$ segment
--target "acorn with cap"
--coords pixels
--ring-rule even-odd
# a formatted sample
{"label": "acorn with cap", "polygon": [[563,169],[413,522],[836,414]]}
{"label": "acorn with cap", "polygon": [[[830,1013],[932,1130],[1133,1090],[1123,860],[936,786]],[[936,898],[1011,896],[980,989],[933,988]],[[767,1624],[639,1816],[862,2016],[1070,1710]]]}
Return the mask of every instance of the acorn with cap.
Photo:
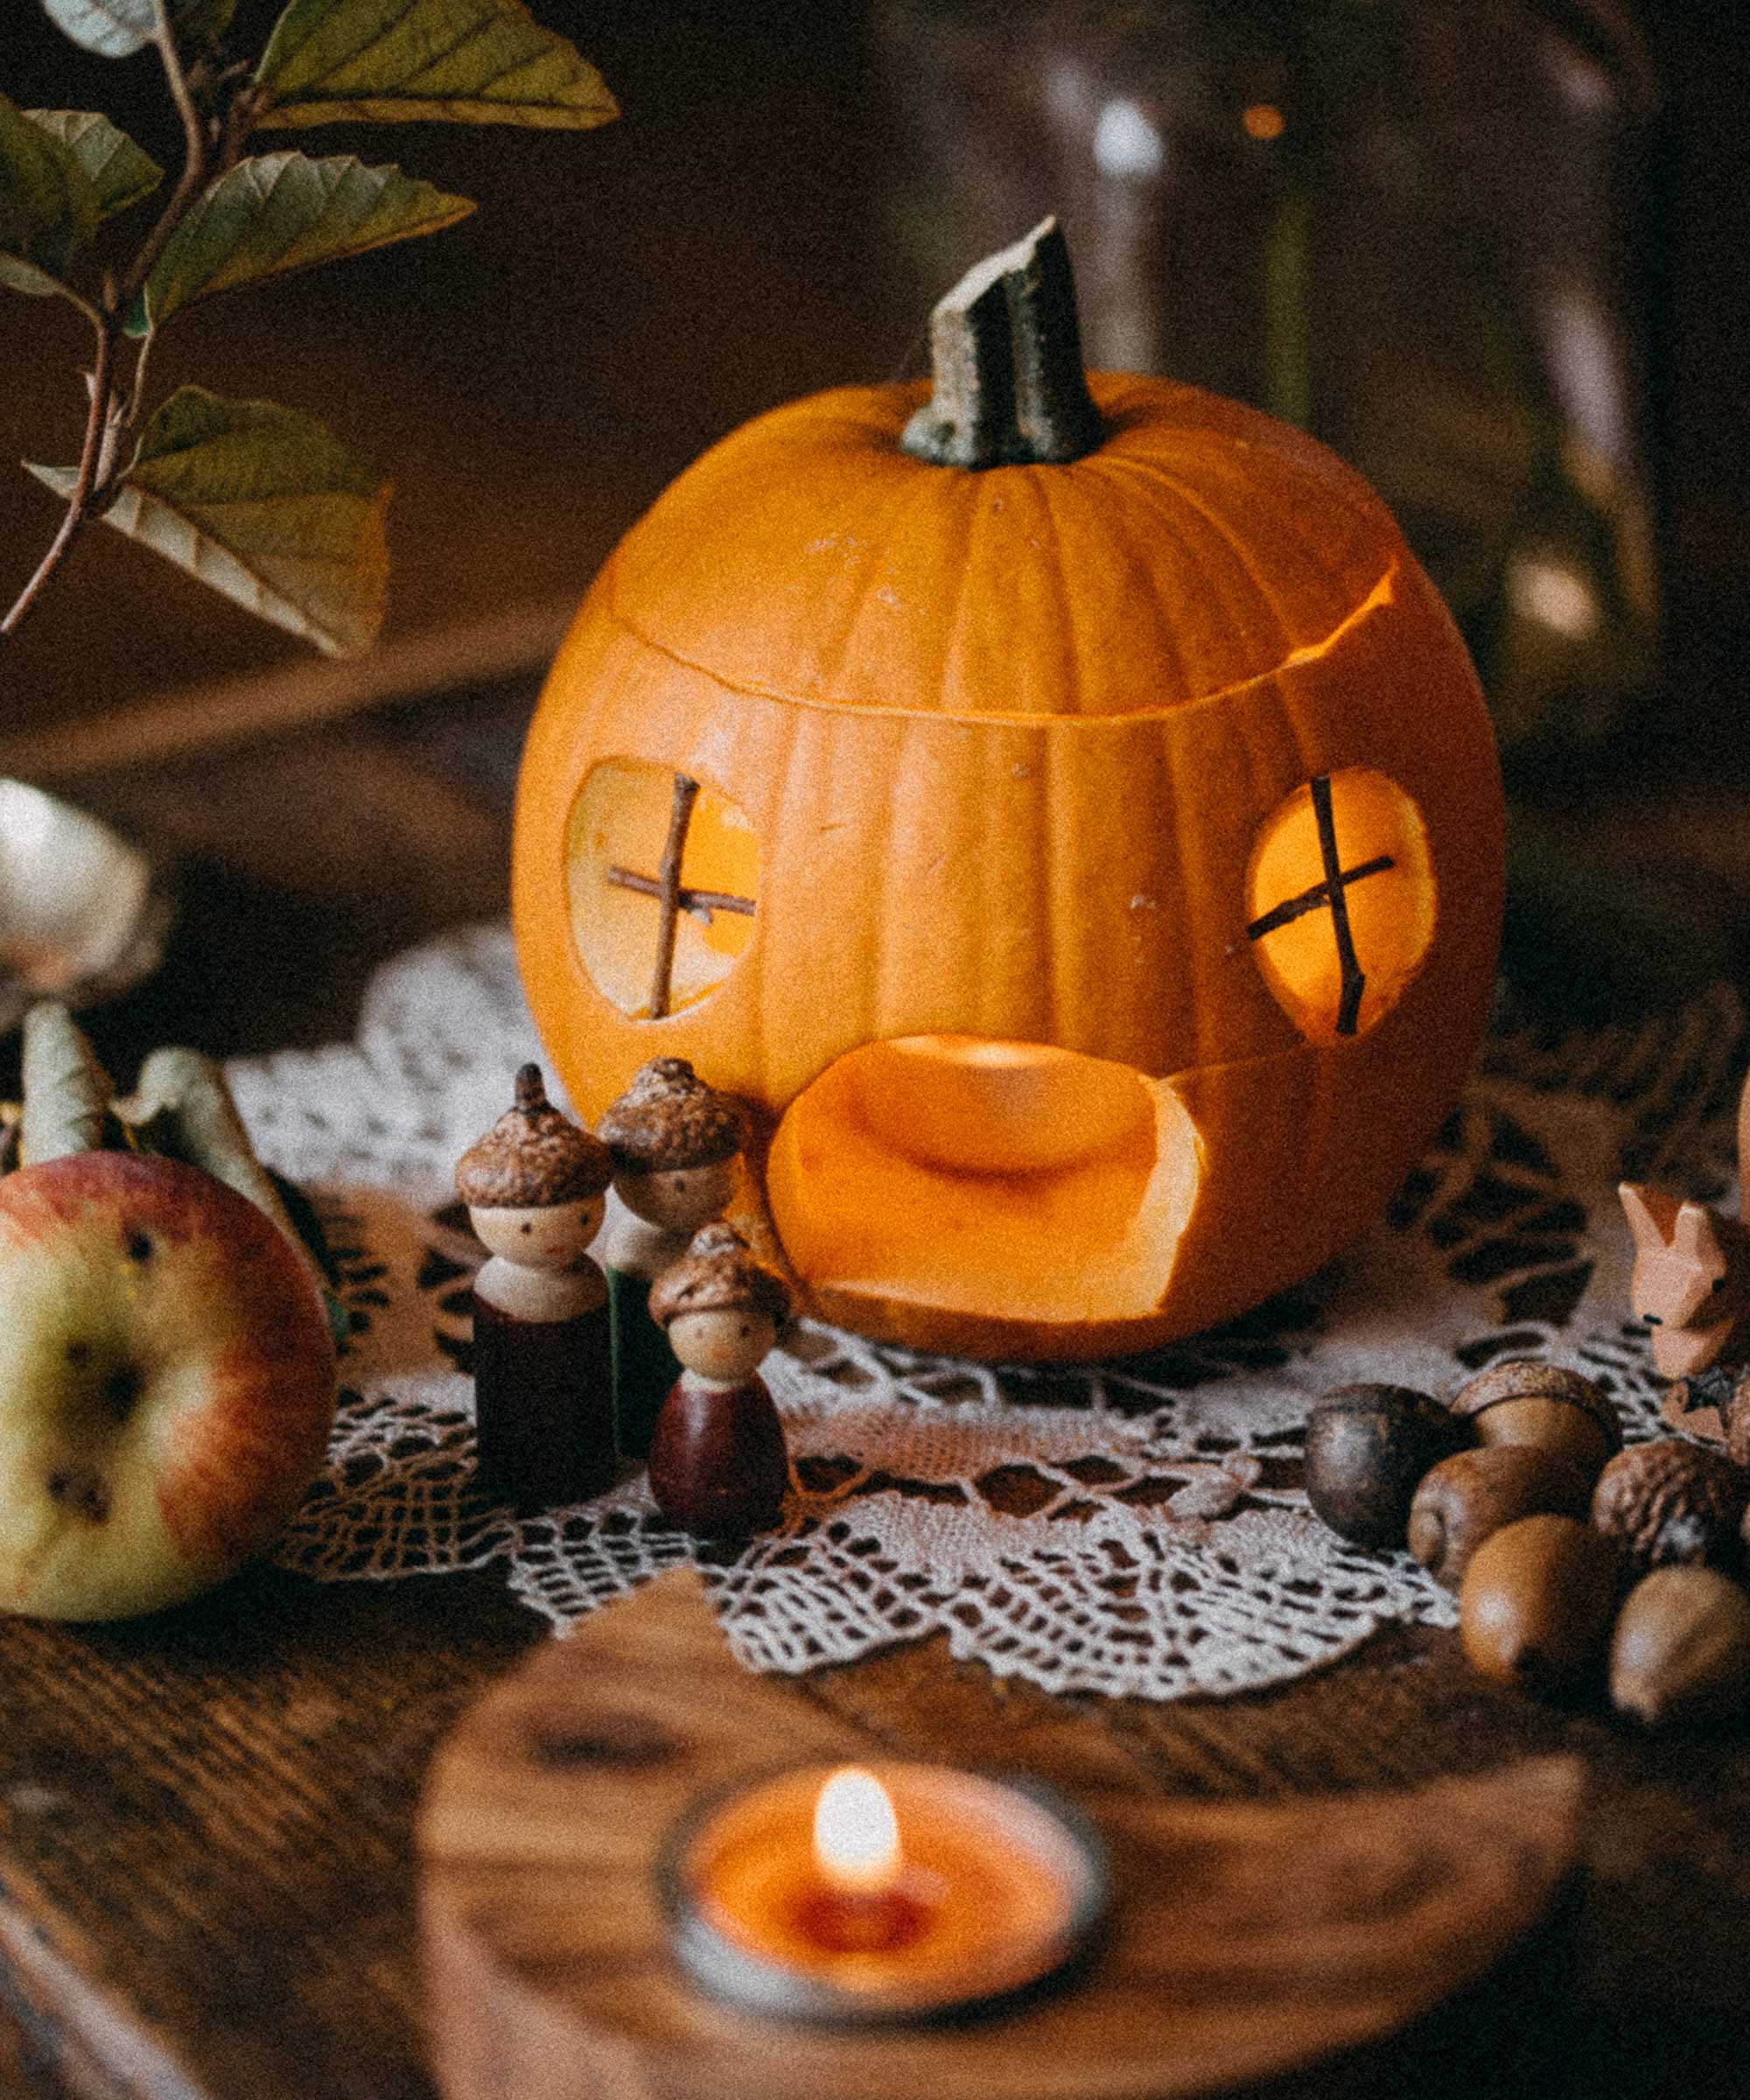
{"label": "acorn with cap", "polygon": [[664,1056],[647,1062],[601,1117],[597,1130],[613,1155],[613,1188],[620,1201],[605,1242],[612,1325],[616,1424],[620,1450],[634,1459],[648,1457],[657,1413],[682,1368],[661,1326],[651,1316],[649,1299],[654,1280],[686,1254],[691,1235],[722,1214],[733,1191],[746,1129],[741,1104],[701,1081],[687,1059]]}
{"label": "acorn with cap", "polygon": [[702,1538],[737,1538],[776,1524],[789,1477],[784,1434],[769,1391],[758,1370],[790,1307],[783,1280],[758,1262],[734,1228],[718,1222],[696,1233],[683,1258],[663,1271],[650,1293],[650,1315],[662,1325],[682,1368],[659,1411],[648,1460],[652,1496],[668,1520]]}
{"label": "acorn with cap", "polygon": [[606,1146],[548,1102],[539,1067],[529,1062],[516,1074],[514,1103],[459,1160],[454,1180],[475,1231],[490,1252],[472,1286],[478,1479],[484,1492],[525,1512],[581,1501],[610,1487],[615,1475],[606,1279],[586,1250],[601,1226],[612,1161]]}

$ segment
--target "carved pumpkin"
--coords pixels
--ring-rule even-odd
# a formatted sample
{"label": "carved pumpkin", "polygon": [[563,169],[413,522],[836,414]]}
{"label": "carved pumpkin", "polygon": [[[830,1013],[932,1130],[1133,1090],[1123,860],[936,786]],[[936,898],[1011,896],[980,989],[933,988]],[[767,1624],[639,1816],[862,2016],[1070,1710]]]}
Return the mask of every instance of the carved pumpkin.
{"label": "carved pumpkin", "polygon": [[725,439],[676,482],[610,558],[555,664],[529,737],[519,793],[513,893],[521,962],[537,1025],[567,1087],[592,1119],[651,1055],[676,1054],[764,1112],[744,1217],[789,1267],[806,1309],[872,1335],[978,1357],[1079,1358],[1150,1346],[1232,1316],[1318,1267],[1376,1216],[1458,1094],[1493,982],[1502,886],[1502,800],[1492,735],[1474,676],[1449,617],[1376,497],[1319,444],[1250,410],[1154,378],[1081,375],[1066,260],[1050,224],[967,278],[936,311],[936,385],[836,389],[766,415]]}

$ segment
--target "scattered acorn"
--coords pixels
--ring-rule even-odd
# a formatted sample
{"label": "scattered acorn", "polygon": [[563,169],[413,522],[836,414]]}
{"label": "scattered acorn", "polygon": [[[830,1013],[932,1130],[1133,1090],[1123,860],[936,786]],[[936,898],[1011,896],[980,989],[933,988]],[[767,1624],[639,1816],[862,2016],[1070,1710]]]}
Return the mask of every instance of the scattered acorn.
{"label": "scattered acorn", "polygon": [[1630,1565],[1642,1572],[1674,1564],[1734,1565],[1740,1556],[1739,1529],[1750,1499],[1750,1477],[1716,1450],[1678,1438],[1665,1438],[1630,1447],[1612,1459],[1597,1479],[1590,1516],[1596,1530],[1616,1541]]}
{"label": "scattered acorn", "polygon": [[1492,1366],[1463,1386],[1450,1404],[1452,1414],[1469,1424],[1477,1443],[1530,1445],[1551,1451],[1569,1462],[1591,1483],[1622,1445],[1619,1417],[1606,1393],[1595,1382],[1566,1367],[1540,1362],[1512,1360]]}
{"label": "scattered acorn", "polygon": [[1630,1592],[1620,1613],[1610,1648],[1608,1688],[1615,1709],[1652,1727],[1730,1721],[1750,1711],[1750,1594],[1713,1568],[1689,1564],[1662,1567],[1645,1577]]}
{"label": "scattered acorn", "polygon": [[1359,1383],[1334,1389],[1321,1398],[1308,1418],[1305,1447],[1305,1488],[1313,1509],[1330,1528],[1354,1543],[1369,1547],[1402,1547],[1411,1499],[1424,1474],[1467,1440],[1464,1428],[1446,1409],[1423,1392],[1387,1383]]}
{"label": "scattered acorn", "polygon": [[1544,1694],[1562,1694],[1582,1685],[1602,1659],[1616,1605],[1619,1575],[1617,1551],[1612,1543],[1573,1516],[1541,1514],[1506,1525],[1484,1541],[1471,1558],[1460,1593],[1460,1634],[1464,1651],[1472,1666],[1488,1676]]}
{"label": "scattered acorn", "polygon": [[1411,1499],[1406,1538],[1410,1551],[1445,1587],[1458,1591],[1474,1555],[1486,1540],[1505,1526],[1531,1516],[1550,1514],[1584,1519],[1589,1505],[1587,1483],[1564,1459],[1536,1446],[1507,1444],[1471,1447],[1442,1460],[1424,1476]]}

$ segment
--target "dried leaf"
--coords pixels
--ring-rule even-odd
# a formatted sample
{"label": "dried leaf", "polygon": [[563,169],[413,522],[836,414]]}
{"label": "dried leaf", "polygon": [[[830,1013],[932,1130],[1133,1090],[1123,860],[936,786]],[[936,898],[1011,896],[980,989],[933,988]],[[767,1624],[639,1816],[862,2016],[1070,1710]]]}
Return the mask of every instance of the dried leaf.
{"label": "dried leaf", "polygon": [[582,129],[606,122],[619,111],[602,78],[566,38],[537,24],[520,0],[289,0],[256,74],[265,104],[261,122],[285,126],[337,121],[430,119]]}
{"label": "dried leaf", "polygon": [[[175,393],[152,417],[106,521],[266,620],[301,635],[328,654],[366,648],[380,626],[387,580],[384,519],[389,486],[313,419],[270,403],[228,401],[193,386]],[[28,470],[62,495],[71,494],[74,470],[31,465]]]}
{"label": "dried leaf", "polygon": [[0,283],[38,297],[60,290],[61,273],[102,219],[96,188],[74,148],[0,94]]}
{"label": "dried leaf", "polygon": [[[76,44],[103,57],[128,58],[153,40],[156,24],[153,0],[42,0],[49,18]],[[186,0],[172,10],[179,26],[186,25],[204,36],[221,35],[235,10],[237,0]]]}
{"label": "dried leaf", "polygon": [[163,181],[164,171],[124,132],[101,113],[59,110],[32,110],[24,112],[32,122],[71,150],[93,186],[100,219],[107,219],[151,195]]}
{"label": "dried leaf", "polygon": [[179,309],[202,298],[442,229],[475,209],[470,200],[447,194],[390,166],[371,168],[351,155],[319,160],[290,150],[245,160],[205,192],[169,241],[127,323],[130,334],[143,335]]}
{"label": "dried leaf", "polygon": [[48,16],[77,45],[99,55],[112,58],[127,58],[152,40],[155,28],[154,0],[42,0]]}
{"label": "dried leaf", "polygon": [[19,1147],[22,1164],[28,1166],[102,1148],[105,1143],[113,1087],[89,1042],[64,1004],[46,1001],[30,1009],[24,1018],[22,1046],[22,1110]]}

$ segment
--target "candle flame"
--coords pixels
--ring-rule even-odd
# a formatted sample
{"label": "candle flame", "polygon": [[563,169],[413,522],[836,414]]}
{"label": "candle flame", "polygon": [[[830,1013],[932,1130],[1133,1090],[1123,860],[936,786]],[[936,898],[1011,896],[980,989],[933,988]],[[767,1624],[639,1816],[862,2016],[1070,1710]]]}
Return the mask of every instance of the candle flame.
{"label": "candle flame", "polygon": [[845,1893],[876,1894],[892,1886],[899,1877],[901,1858],[897,1821],[889,1795],[874,1774],[861,1768],[845,1768],[833,1774],[822,1787],[813,1823],[816,1861],[824,1881]]}

